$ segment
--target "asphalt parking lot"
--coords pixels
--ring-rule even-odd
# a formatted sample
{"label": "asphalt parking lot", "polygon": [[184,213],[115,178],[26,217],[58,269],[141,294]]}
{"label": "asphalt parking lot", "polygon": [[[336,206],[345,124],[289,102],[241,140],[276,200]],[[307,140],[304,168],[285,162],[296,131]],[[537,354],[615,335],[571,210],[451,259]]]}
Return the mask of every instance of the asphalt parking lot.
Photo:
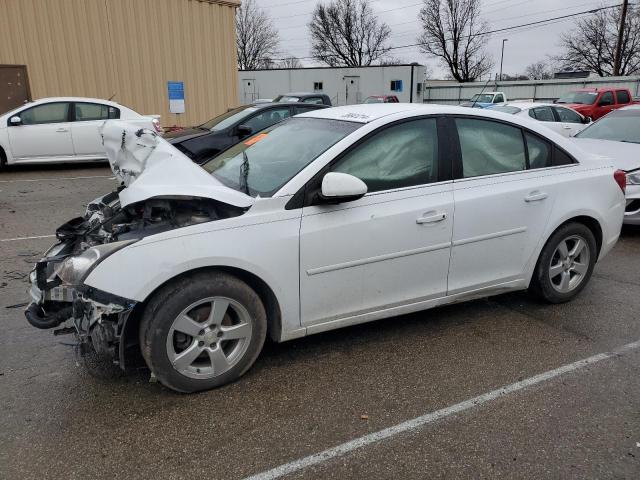
{"label": "asphalt parking lot", "polygon": [[279,344],[268,344],[252,370],[237,383],[201,394],[179,395],[150,382],[146,372],[115,379],[96,379],[77,366],[70,337],[54,337],[50,331],[38,331],[27,324],[18,305],[26,301],[27,276],[32,264],[51,243],[55,227],[83,211],[83,204],[114,187],[105,165],[14,169],[0,176],[0,478],[248,478],[366,478],[370,479],[481,478],[640,478],[640,380],[640,238],[640,228],[625,228],[616,249],[597,267],[591,283],[574,302],[557,306],[542,305],[518,293],[413,314]]}

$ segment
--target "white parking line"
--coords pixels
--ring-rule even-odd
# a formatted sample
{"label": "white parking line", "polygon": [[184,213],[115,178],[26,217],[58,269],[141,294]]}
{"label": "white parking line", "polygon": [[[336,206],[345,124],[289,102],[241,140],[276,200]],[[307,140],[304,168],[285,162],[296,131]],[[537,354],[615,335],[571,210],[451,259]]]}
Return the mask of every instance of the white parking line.
{"label": "white parking line", "polygon": [[0,242],[8,242],[26,240],[36,239],[51,238],[55,237],[55,235],[43,235],[39,236],[34,236],[20,237],[4,239],[0,239]]}
{"label": "white parking line", "polygon": [[5,180],[0,180],[0,183],[10,183],[31,182],[51,181],[62,180],[72,180],[87,179],[102,178],[115,179],[114,175],[109,175],[99,176],[89,176],[67,177],[58,177],[34,179],[27,179]]}
{"label": "white parking line", "polygon": [[640,347],[640,340],[627,344],[613,351],[599,354],[583,359],[517,382],[439,410],[424,415],[376,432],[363,436],[326,450],[279,466],[267,471],[248,477],[244,480],[270,480],[279,478],[284,476],[347,454],[355,450],[410,431],[418,429],[426,425],[497,399],[504,396],[552,379],[564,374],[582,369],[588,366],[638,348]]}

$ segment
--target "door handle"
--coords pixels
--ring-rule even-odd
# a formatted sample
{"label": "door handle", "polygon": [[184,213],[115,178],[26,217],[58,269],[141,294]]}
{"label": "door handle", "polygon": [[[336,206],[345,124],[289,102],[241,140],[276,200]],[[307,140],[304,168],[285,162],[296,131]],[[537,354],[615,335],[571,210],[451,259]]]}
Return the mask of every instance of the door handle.
{"label": "door handle", "polygon": [[563,128],[569,130],[573,127],[569,126],[566,125],[561,128]]}
{"label": "door handle", "polygon": [[436,223],[445,220],[447,216],[445,212],[441,212],[439,213],[420,217],[416,219],[416,223],[419,224],[425,224]]}
{"label": "door handle", "polygon": [[64,133],[69,131],[68,128],[65,128],[61,127],[56,130],[56,132]]}
{"label": "door handle", "polygon": [[536,192],[532,192],[527,196],[524,198],[525,202],[530,202],[541,201],[547,198],[548,194],[544,192],[534,191]]}

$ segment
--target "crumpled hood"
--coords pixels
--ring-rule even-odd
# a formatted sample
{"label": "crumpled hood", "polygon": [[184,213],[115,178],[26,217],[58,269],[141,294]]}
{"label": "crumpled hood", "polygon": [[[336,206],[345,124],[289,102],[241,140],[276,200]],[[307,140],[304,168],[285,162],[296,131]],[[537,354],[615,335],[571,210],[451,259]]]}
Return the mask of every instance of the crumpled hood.
{"label": "crumpled hood", "polygon": [[584,150],[592,154],[605,157],[612,159],[615,167],[625,171],[630,171],[640,168],[640,144],[628,143],[616,141],[595,139],[575,137],[570,138]]}
{"label": "crumpled hood", "polygon": [[104,145],[111,168],[119,183],[127,187],[119,192],[121,206],[125,206],[151,198],[160,197],[193,197],[209,198],[241,208],[247,208],[254,203],[254,198],[225,186],[154,132],[147,129],[140,129],[123,121],[111,120],[105,122],[101,130]]}

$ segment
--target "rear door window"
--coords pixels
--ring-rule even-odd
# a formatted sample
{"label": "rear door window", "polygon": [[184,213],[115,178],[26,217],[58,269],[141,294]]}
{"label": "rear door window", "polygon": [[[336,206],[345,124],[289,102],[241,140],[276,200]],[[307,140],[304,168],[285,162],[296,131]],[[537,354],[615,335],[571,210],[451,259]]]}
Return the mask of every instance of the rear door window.
{"label": "rear door window", "polygon": [[494,121],[486,120],[462,118],[455,119],[460,144],[463,176],[465,178],[526,170],[526,155],[522,132],[519,128]]}
{"label": "rear door window", "polygon": [[119,109],[115,107],[101,104],[91,103],[84,103],[76,102],[74,105],[75,121],[88,121],[99,120],[116,119],[120,117]]}
{"label": "rear door window", "polygon": [[617,104],[625,104],[630,102],[630,97],[628,91],[624,90],[617,90],[616,93]]}
{"label": "rear door window", "polygon": [[551,108],[547,106],[542,107],[537,107],[530,110],[530,116],[540,121],[551,122],[556,122],[553,112]]}

